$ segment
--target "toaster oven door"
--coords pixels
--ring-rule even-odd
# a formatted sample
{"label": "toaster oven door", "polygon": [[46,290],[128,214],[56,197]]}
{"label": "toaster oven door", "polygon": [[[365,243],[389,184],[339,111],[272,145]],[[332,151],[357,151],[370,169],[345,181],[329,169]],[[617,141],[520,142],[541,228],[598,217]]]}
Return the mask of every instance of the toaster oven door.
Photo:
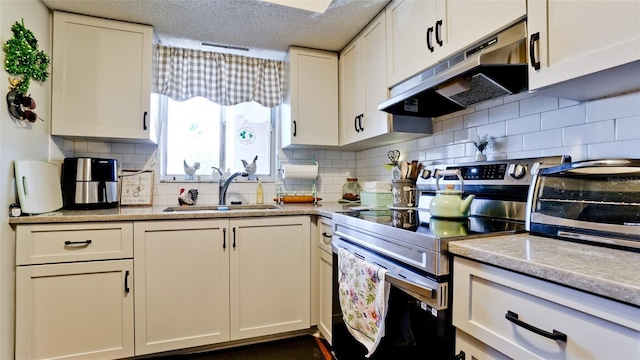
{"label": "toaster oven door", "polygon": [[530,211],[530,231],[569,239],[590,241],[602,237],[604,243],[613,243],[613,239],[628,240],[640,245],[640,160],[632,159],[614,159],[612,160],[596,160],[565,164],[540,170],[536,180]]}

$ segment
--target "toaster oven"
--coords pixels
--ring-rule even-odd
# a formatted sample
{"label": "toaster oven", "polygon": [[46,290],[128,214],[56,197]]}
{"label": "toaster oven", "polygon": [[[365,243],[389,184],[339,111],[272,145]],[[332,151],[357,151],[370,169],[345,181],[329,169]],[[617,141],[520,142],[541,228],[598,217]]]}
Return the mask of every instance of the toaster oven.
{"label": "toaster oven", "polygon": [[631,250],[640,251],[640,159],[602,159],[568,163],[546,168],[541,168],[534,174],[528,194],[526,228],[533,234],[544,235],[566,240]]}

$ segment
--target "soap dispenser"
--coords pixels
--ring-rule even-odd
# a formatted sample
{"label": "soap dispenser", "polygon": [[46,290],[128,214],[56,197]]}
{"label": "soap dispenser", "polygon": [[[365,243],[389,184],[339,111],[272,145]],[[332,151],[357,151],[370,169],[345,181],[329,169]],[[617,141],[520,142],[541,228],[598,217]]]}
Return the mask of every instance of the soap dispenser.
{"label": "soap dispenser", "polygon": [[264,200],[264,195],[262,183],[263,182],[259,181],[258,182],[256,193],[256,204],[263,204]]}

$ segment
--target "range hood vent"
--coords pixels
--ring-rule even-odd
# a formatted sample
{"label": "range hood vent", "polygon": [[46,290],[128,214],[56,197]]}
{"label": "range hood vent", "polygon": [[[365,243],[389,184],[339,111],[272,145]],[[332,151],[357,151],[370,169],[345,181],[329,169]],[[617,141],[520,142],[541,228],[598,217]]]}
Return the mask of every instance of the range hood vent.
{"label": "range hood vent", "polygon": [[497,34],[492,36],[453,56],[418,75],[394,87],[391,91],[392,97],[378,106],[379,110],[396,115],[419,117],[437,117],[461,110],[471,105],[487,100],[521,92],[528,88],[528,73],[526,51],[526,23],[523,21]]}

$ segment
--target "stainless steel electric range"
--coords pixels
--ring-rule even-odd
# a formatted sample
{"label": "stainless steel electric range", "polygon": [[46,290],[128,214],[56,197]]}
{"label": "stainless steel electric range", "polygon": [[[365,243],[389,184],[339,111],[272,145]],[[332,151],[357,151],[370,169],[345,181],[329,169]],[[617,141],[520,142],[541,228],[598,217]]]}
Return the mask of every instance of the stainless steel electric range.
{"label": "stainless steel electric range", "polygon": [[[451,300],[448,243],[456,240],[492,236],[525,231],[525,219],[528,189],[532,179],[532,171],[570,161],[567,156],[479,162],[475,163],[427,165],[417,180],[419,199],[417,208],[394,208],[354,211],[350,213],[334,214],[332,246],[333,250],[334,284],[332,349],[337,360],[365,359],[366,350],[348,332],[343,321],[337,292],[338,274],[338,249],[343,248],[367,262],[387,269],[386,281],[392,284],[386,321],[386,335],[370,359],[425,359],[450,359],[454,357],[454,344],[449,305]],[[463,197],[474,194],[468,218],[437,218],[430,215],[429,208],[436,191],[447,185],[452,185],[463,190]],[[441,170],[455,170],[460,176],[439,176]]]}

